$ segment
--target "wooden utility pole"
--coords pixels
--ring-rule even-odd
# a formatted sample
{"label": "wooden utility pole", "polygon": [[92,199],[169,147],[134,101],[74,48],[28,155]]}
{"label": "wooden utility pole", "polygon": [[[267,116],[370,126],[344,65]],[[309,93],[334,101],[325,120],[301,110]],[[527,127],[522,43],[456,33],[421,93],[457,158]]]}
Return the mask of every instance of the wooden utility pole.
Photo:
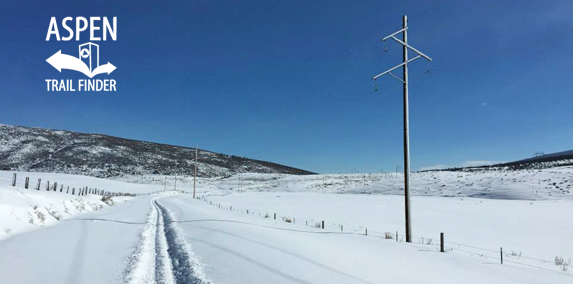
{"label": "wooden utility pole", "polygon": [[195,154],[195,164],[194,173],[193,190],[193,199],[197,198],[196,197],[196,181],[198,166],[197,162],[198,158],[198,145],[197,143]]}
{"label": "wooden utility pole", "polygon": [[[403,62],[389,69],[384,72],[373,77],[373,81],[384,75],[389,74],[403,83],[403,104],[404,126],[404,183],[405,205],[405,224],[406,242],[411,242],[412,235],[410,209],[410,171],[409,138],[409,120],[408,91],[408,64],[413,61],[420,58],[424,58],[429,61],[433,60],[429,57],[408,44],[408,40],[407,33],[408,29],[407,22],[407,16],[403,15],[403,27],[402,29],[387,36],[382,39],[384,43],[387,39],[391,39],[402,45],[403,57]],[[402,67],[403,74],[402,79],[391,73],[393,71],[401,67]],[[410,60],[408,56],[408,49],[418,54]],[[398,39],[395,35],[402,34],[402,40]]]}

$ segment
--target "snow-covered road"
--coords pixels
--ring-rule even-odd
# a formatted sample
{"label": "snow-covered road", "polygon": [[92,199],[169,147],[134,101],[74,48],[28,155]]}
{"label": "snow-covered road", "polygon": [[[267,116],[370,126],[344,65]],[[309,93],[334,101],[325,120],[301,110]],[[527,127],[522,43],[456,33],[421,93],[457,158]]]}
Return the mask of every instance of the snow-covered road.
{"label": "snow-covered road", "polygon": [[52,226],[16,236],[0,242],[0,283],[219,283],[223,284],[246,283],[473,283],[571,283],[571,275],[510,265],[502,265],[490,260],[439,252],[428,246],[396,242],[368,236],[319,229],[299,224],[280,221],[218,208],[202,201],[192,199],[189,195],[146,196],[100,211],[81,214]]}
{"label": "snow-covered road", "polygon": [[78,215],[69,219],[58,222],[58,224],[19,235],[0,242],[0,283],[117,283],[123,280],[126,269],[126,262],[133,253],[134,244],[138,242],[142,228],[146,222],[147,214],[149,210],[151,197],[142,197],[104,210]]}

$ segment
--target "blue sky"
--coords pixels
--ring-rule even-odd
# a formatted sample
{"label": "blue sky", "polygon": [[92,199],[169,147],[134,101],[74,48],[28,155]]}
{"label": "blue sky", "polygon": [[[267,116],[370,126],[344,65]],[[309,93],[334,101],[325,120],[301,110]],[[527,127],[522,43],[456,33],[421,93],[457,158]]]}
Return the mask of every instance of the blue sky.
{"label": "blue sky", "polygon": [[[401,28],[401,16],[406,13],[410,19],[409,42],[432,57],[431,73],[425,74],[427,64],[420,60],[412,64],[410,70],[411,149],[413,170],[439,165],[458,166],[484,161],[507,161],[529,157],[536,151],[552,152],[573,149],[573,56],[573,2],[569,1],[89,1],[10,1],[0,9],[1,61],[0,123],[104,134],[185,146],[199,145],[203,149],[277,162],[318,172],[389,171],[402,164],[402,99],[400,83],[390,77],[379,80],[379,91],[375,92],[371,77],[401,61],[400,46],[389,41],[386,54],[380,38]],[[61,74],[44,60],[59,50],[67,54],[77,54],[77,46],[89,41],[87,32],[82,33],[79,41],[45,41],[51,16],[60,22],[66,16],[118,16],[118,41],[100,41],[100,59],[118,67],[112,74],[97,75],[94,79],[116,79],[118,92],[47,92],[45,79],[85,79],[84,74],[64,69]]]}

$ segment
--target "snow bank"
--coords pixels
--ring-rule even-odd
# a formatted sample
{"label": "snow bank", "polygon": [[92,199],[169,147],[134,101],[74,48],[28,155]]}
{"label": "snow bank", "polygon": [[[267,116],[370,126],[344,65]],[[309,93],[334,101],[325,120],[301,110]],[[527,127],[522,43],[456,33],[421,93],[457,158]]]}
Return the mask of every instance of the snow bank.
{"label": "snow bank", "polygon": [[[111,191],[134,190],[138,185],[123,186],[124,183],[82,176],[59,174],[17,172],[17,179],[16,186],[12,186],[12,172],[2,171],[0,175],[0,240],[41,227],[50,225],[79,213],[101,210],[118,202],[124,202],[131,199],[127,197],[115,197],[105,203],[99,195],[92,195],[78,196],[78,188],[87,186]],[[62,192],[58,189],[54,191],[46,191],[45,186],[46,181],[56,182],[60,185],[64,185]],[[24,188],[25,176],[30,177],[29,189]],[[39,190],[36,189],[38,177],[43,180]],[[70,194],[75,187],[74,195]],[[69,194],[67,189],[68,185],[70,187]]]}

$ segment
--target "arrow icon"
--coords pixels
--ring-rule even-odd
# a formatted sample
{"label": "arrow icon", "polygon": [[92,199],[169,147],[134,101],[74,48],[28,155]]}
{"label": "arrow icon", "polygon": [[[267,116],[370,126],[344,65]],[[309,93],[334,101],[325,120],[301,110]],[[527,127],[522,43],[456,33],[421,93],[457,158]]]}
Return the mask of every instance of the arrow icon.
{"label": "arrow icon", "polygon": [[91,78],[96,75],[104,73],[110,74],[112,72],[117,68],[110,63],[98,66],[93,72],[90,72],[89,67],[80,59],[70,55],[62,54],[61,50],[56,53],[47,59],[46,61],[60,72],[61,72],[61,69],[65,69],[74,70],[82,73]]}
{"label": "arrow icon", "polygon": [[[116,67],[110,63],[108,62],[107,64],[101,65],[94,70],[93,69],[92,76],[93,76],[104,73],[107,73],[108,75],[116,69]],[[87,68],[87,65],[86,66]]]}

